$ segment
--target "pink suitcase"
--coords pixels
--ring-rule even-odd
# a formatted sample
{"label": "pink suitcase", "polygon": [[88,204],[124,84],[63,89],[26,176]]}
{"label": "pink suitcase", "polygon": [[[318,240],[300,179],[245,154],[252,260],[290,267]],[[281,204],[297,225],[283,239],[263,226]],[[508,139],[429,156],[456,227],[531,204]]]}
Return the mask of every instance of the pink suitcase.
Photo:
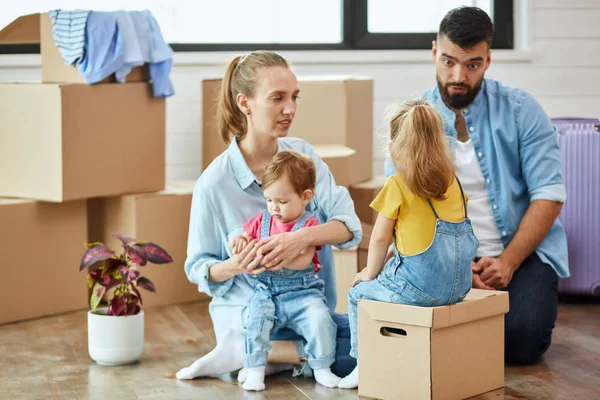
{"label": "pink suitcase", "polygon": [[591,295],[600,296],[600,120],[596,119],[564,118],[552,120],[559,130],[558,140],[562,158],[563,177],[567,193],[567,199],[559,216],[560,221],[566,232],[569,256],[570,278],[559,280],[558,292],[562,294]]}

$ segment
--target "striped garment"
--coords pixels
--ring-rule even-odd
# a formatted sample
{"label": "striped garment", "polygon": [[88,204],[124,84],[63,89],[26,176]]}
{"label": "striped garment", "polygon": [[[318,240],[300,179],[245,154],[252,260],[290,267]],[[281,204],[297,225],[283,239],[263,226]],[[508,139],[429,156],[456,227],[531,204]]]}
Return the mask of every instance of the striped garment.
{"label": "striped garment", "polygon": [[77,66],[79,62],[83,59],[85,51],[85,36],[87,20],[90,10],[76,10],[70,11],[57,9],[49,12],[52,23],[52,28],[54,41],[60,52],[63,60],[66,65]]}

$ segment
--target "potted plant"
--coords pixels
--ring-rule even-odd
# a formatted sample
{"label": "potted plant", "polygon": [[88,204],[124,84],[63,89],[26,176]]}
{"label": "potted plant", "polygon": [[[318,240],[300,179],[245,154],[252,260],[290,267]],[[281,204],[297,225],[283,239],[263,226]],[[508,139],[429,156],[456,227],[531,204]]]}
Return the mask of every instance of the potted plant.
{"label": "potted plant", "polygon": [[[111,233],[123,243],[120,255],[101,242],[87,243],[80,265],[80,271],[87,269],[87,282],[92,291],[88,316],[88,350],[91,358],[101,365],[121,365],[136,362],[143,352],[144,338],[144,313],[141,307],[143,303],[139,287],[152,292],[157,292],[154,284],[147,278],[140,276],[139,268],[149,263],[158,264],[165,264],[173,261],[171,256],[157,244],[139,241],[116,233]],[[108,307],[98,307],[104,297],[108,303]]]}

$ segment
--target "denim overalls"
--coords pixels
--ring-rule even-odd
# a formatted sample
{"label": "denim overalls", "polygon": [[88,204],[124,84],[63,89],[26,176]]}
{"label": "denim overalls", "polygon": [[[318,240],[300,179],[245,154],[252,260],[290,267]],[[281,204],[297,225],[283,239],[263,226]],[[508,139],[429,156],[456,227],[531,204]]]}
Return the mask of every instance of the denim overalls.
{"label": "denim overalls", "polygon": [[[266,271],[255,276],[246,275],[247,280],[255,289],[248,307],[248,318],[246,324],[244,367],[253,367],[266,366],[271,334],[284,327],[290,328],[305,339],[305,349],[310,367],[314,370],[331,367],[335,359],[337,328],[330,314],[324,293],[324,281],[315,275],[312,264],[309,268],[300,271],[283,268],[277,271]],[[271,217],[266,210],[262,217],[261,239],[269,236]],[[308,211],[293,226],[292,232],[302,228],[311,215]]]}
{"label": "denim overalls", "polygon": [[467,206],[460,181],[456,178],[461,191],[465,218],[460,222],[451,222],[440,219],[430,200],[427,200],[436,218],[436,225],[434,237],[428,248],[420,253],[410,256],[403,256],[397,251],[394,238],[394,255],[386,264],[383,271],[372,281],[360,282],[351,289],[348,296],[349,321],[351,332],[351,348],[350,355],[356,358],[358,338],[357,325],[357,300],[362,299],[419,306],[437,306],[461,302],[471,288],[472,280],[471,262],[475,257],[479,242],[473,232],[471,223],[467,216]]}

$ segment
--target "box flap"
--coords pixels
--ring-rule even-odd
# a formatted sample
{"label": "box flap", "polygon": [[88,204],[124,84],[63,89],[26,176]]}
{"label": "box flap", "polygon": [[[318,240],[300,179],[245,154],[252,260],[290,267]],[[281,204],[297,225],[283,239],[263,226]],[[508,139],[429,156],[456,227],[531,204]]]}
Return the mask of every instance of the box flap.
{"label": "box flap", "polygon": [[421,307],[379,302],[367,300],[361,300],[365,309],[373,319],[395,323],[428,327],[438,329],[454,325],[458,325],[476,320],[507,313],[509,308],[508,293],[503,291],[495,291],[476,289],[472,289],[463,302],[450,305],[435,307]]}
{"label": "box flap", "polygon": [[321,158],[342,158],[349,157],[357,153],[355,150],[345,146],[341,145],[315,145],[314,148]]}
{"label": "box flap", "polygon": [[450,326],[457,325],[493,316],[507,313],[509,309],[509,297],[508,292],[477,289],[472,289],[467,296],[462,302],[443,307],[438,307],[434,308],[433,328],[438,329]]}
{"label": "box flap", "polygon": [[351,189],[367,190],[380,189],[383,187],[387,179],[385,176],[375,176],[375,177],[368,181],[358,183],[351,185]]}
{"label": "box flap", "polygon": [[403,324],[414,325],[426,327],[431,327],[433,322],[433,312],[434,308],[430,307],[421,307],[381,302],[369,300],[359,300],[364,310],[375,320]]}
{"label": "box flap", "polygon": [[0,31],[0,44],[40,44],[40,14],[36,13],[22,16],[19,17],[1,30]]}

